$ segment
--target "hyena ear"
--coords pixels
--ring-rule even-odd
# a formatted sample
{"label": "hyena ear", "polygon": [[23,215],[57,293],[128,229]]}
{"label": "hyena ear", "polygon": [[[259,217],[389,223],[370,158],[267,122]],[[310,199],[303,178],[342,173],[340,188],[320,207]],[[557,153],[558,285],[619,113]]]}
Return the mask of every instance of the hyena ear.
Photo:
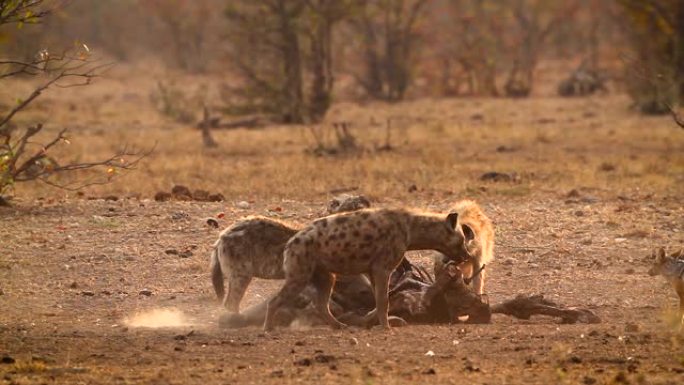
{"label": "hyena ear", "polygon": [[665,261],[666,255],[665,249],[663,247],[659,247],[661,248],[658,248],[655,254],[655,259],[656,263],[661,263]]}
{"label": "hyena ear", "polygon": [[458,218],[458,213],[454,212],[450,213],[449,213],[446,219],[446,221],[450,228],[455,229],[457,224]]}
{"label": "hyena ear", "polygon": [[464,224],[463,226],[462,224],[462,229],[464,234],[465,240],[468,241],[475,239],[475,234],[473,230],[470,226]]}

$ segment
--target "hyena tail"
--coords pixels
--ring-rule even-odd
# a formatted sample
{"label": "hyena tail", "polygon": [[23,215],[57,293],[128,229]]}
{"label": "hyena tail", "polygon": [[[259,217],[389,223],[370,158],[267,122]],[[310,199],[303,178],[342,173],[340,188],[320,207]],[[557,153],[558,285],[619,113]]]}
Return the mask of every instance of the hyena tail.
{"label": "hyena tail", "polygon": [[224,283],[224,279],[219,258],[220,258],[221,242],[219,241],[214,245],[214,249],[212,251],[210,260],[211,266],[212,284],[217,297],[219,301],[223,300],[225,294]]}

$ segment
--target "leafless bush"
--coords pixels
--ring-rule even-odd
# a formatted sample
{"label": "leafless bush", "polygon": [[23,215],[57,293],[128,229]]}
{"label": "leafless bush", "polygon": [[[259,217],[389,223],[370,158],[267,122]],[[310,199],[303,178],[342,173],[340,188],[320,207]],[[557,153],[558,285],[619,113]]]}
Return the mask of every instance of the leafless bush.
{"label": "leafless bush", "polygon": [[[46,50],[41,50],[33,60],[27,61],[8,59],[0,59],[0,84],[7,79],[20,76],[42,78],[46,79],[26,97],[16,97],[17,103],[0,117],[0,203],[7,204],[4,198],[17,182],[38,181],[67,190],[75,190],[91,185],[108,183],[123,170],[132,170],[149,152],[133,151],[126,147],[106,159],[90,162],[63,162],[51,156],[51,151],[56,145],[69,144],[66,127],[61,130],[47,142],[41,144],[34,142],[36,136],[43,132],[44,126],[40,123],[21,128],[14,121],[15,117],[20,114],[44,92],[52,87],[67,88],[87,85],[111,65],[100,63],[91,57],[90,49],[84,44],[56,55]],[[18,23],[35,23],[48,14],[40,0],[16,0],[14,1],[0,1],[0,25]],[[97,174],[90,179],[64,182],[55,177],[67,172],[98,168],[104,169],[102,173]]]}
{"label": "leafless bush", "polygon": [[314,141],[314,147],[309,151],[313,154],[318,156],[331,155],[340,155],[357,154],[362,152],[363,148],[359,143],[358,139],[350,129],[350,122],[336,122],[331,125],[322,124],[317,126],[309,126],[309,132]]}

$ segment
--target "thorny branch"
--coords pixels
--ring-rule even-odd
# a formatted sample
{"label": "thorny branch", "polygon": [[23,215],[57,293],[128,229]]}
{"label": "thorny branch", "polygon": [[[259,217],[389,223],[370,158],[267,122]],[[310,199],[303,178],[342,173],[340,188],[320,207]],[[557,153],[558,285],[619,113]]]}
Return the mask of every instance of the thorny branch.
{"label": "thorny branch", "polygon": [[[13,121],[16,115],[23,111],[45,91],[51,87],[69,88],[88,85],[95,78],[111,67],[111,63],[100,64],[95,60],[91,60],[89,48],[83,44],[82,48],[66,51],[59,55],[52,55],[46,51],[41,51],[34,61],[26,62],[14,60],[0,60],[0,80],[13,76],[22,75],[34,76],[45,75],[49,79],[36,87],[25,99],[21,99],[10,111],[0,118],[0,173],[0,194],[15,183],[36,180],[52,186],[68,190],[77,190],[88,186],[108,183],[118,175],[117,170],[134,170],[140,161],[152,153],[154,146],[148,150],[136,150],[125,147],[106,159],[92,162],[73,162],[62,165],[48,155],[49,150],[62,142],[69,143],[65,128],[61,130],[48,142],[31,154],[29,148],[31,138],[43,131],[43,124],[38,124],[25,128],[14,142],[13,137],[17,129]],[[96,168],[107,168],[105,173],[85,181],[81,180],[67,183],[62,183],[49,179],[54,175],[66,172]]]}

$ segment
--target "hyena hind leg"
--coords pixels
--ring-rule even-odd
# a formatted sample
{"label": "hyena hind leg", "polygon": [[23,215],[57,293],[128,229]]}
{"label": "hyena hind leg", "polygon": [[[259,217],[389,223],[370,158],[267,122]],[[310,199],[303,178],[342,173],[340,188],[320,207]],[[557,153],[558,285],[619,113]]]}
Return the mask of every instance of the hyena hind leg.
{"label": "hyena hind leg", "polygon": [[235,272],[231,272],[229,279],[229,288],[223,302],[224,307],[230,312],[239,313],[240,303],[253,277],[250,275],[246,275]]}
{"label": "hyena hind leg", "polygon": [[332,314],[330,310],[330,299],[335,282],[335,276],[329,272],[317,271],[313,275],[312,283],[316,290],[315,306],[318,312],[325,322],[326,322],[332,327],[336,329],[347,327],[347,325],[337,320]]}

